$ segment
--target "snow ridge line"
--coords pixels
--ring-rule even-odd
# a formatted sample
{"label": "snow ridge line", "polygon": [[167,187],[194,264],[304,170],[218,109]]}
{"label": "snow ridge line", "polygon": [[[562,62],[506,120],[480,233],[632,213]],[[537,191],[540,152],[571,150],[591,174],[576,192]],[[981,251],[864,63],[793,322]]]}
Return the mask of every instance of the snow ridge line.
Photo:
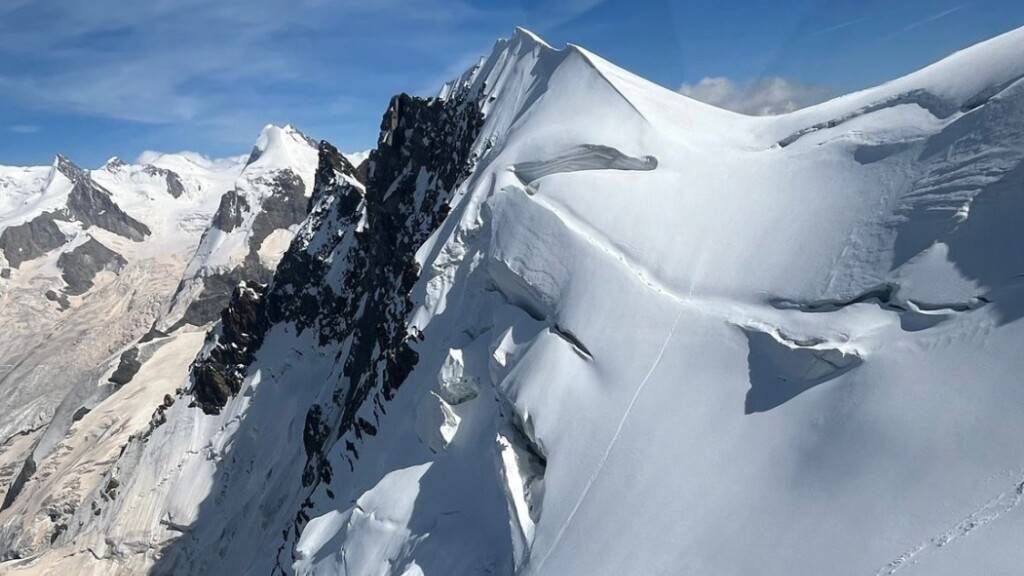
{"label": "snow ridge line", "polygon": [[569,43],[567,49],[580,55],[586,65],[593,70],[604,83],[608,85],[644,122],[650,124],[650,121],[638,107],[632,101],[600,67],[590,52],[580,46]]}
{"label": "snow ridge line", "polygon": [[547,551],[533,571],[538,572],[542,569],[547,560],[557,547],[582,504],[588,495],[593,485],[606,463],[614,446],[619,438],[626,422],[646,385],[662,360],[670,342],[677,330],[684,309],[680,307],[676,315],[670,330],[663,343],[654,361],[635,390],[627,405],[612,437],[607,445],[597,466],[589,478],[572,509],[553,540]]}

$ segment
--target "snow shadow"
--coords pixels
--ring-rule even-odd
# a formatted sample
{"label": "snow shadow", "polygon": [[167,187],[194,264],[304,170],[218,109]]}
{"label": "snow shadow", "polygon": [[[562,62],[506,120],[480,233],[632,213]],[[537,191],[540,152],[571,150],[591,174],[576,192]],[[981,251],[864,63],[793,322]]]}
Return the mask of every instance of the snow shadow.
{"label": "snow shadow", "polygon": [[[949,247],[949,258],[963,275],[976,281],[988,290],[983,296],[995,309],[1002,324],[1012,322],[1024,316],[1024,251],[1021,240],[1021,231],[1024,224],[1024,139],[1020,136],[1024,121],[1020,108],[1024,103],[1024,87],[1017,86],[973,113],[965,115],[928,139],[919,159],[934,164],[926,178],[919,180],[925,187],[910,194],[911,204],[900,214],[904,220],[897,230],[893,268],[898,267],[939,240]],[[948,207],[966,197],[973,198],[959,217],[953,217]]]}
{"label": "snow shadow", "polygon": [[904,226],[899,232],[896,243],[896,263],[905,262],[938,239],[949,246],[949,258],[966,277],[973,279],[988,289],[984,296],[998,312],[1002,324],[1012,322],[1024,316],[1024,246],[1021,235],[1024,224],[1024,163],[1020,163],[998,180],[987,186],[973,200],[968,219],[957,224],[944,215],[925,206],[918,207],[908,220],[919,224]]}
{"label": "snow shadow", "polygon": [[829,381],[860,365],[861,359],[854,354],[847,354],[835,349],[819,349],[786,346],[767,333],[743,330],[748,340],[748,364],[750,387],[745,399],[745,414],[750,414],[769,411],[785,403],[816,386]]}

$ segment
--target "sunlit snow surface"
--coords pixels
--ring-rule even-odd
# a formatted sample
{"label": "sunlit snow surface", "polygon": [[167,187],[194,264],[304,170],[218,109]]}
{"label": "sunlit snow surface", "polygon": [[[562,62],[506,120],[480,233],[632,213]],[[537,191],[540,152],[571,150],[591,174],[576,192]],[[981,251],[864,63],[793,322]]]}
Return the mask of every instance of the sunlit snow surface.
{"label": "sunlit snow surface", "polygon": [[[1024,564],[1024,385],[1024,259],[1019,233],[1024,211],[1024,29],[976,46],[905,78],[788,115],[755,119],[719,110],[653,85],[575,46],[556,51],[524,30],[497,45],[491,56],[458,81],[484,93],[486,123],[476,145],[482,159],[458,192],[450,215],[417,255],[423,271],[414,291],[419,363],[351,462],[339,446],[329,452],[335,479],[310,491],[302,487],[304,418],[311,403],[328,400],[343,344],[324,346],[284,325],[272,329],[241,392],[215,417],[177,401],[146,442],[130,444],[120,496],[94,520],[62,548],[3,566],[61,573],[160,570],[188,573],[610,575],[633,574],[1013,574]],[[287,532],[298,509],[310,520],[297,540]]]}

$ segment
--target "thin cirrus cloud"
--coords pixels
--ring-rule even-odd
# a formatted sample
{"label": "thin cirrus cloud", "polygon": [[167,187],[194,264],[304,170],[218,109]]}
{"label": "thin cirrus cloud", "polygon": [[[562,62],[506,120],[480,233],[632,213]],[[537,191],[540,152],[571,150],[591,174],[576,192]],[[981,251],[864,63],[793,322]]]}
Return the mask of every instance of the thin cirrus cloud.
{"label": "thin cirrus cloud", "polygon": [[[371,68],[364,53],[372,47],[388,62],[397,51],[418,55],[443,51],[452,40],[448,31],[486,16],[466,2],[445,0],[383,0],[368,3],[354,0],[251,0],[243,11],[231,4],[201,0],[157,0],[146,2],[56,0],[46,3],[13,0],[0,6],[0,101],[23,109],[109,119],[153,126],[183,125],[228,137],[237,129],[242,142],[251,139],[253,126],[303,115],[306,110],[333,110],[335,96],[357,79],[362,85],[399,75],[406,71],[390,65]],[[394,33],[385,38],[369,38],[370,30],[380,29],[383,20]],[[44,33],[33,23],[48,22]]]}
{"label": "thin cirrus cloud", "polygon": [[866,15],[865,17],[861,17],[843,21],[814,31],[809,34],[811,36],[817,36],[832,33],[865,23],[870,19]]}
{"label": "thin cirrus cloud", "polygon": [[[12,4],[0,7],[0,60],[0,90],[38,107],[153,124],[201,120],[221,111],[238,109],[237,86],[241,83],[252,86],[251,98],[260,99],[254,91],[267,86],[262,99],[273,98],[280,88],[289,84],[307,89],[313,84],[330,84],[340,68],[326,65],[357,61],[372,46],[381,62],[392,64],[388,49],[422,53],[427,47],[443,53],[458,44],[454,32],[472,24],[513,18],[524,11],[553,25],[572,19],[600,4],[603,0],[575,0],[554,6],[525,6],[514,9],[482,9],[459,0],[382,0],[374,2],[307,0],[251,0],[243,11],[223,3],[192,0],[123,3],[119,0],[97,0],[87,3],[65,0],[41,4],[12,0]],[[383,24],[387,25],[390,33],[385,38],[367,33]],[[378,66],[368,73],[387,76],[390,66]],[[47,21],[45,34],[30,23]],[[10,66],[14,62],[25,62],[29,66]],[[221,101],[220,96],[231,96],[231,102]]]}
{"label": "thin cirrus cloud", "polygon": [[922,26],[946,17],[962,10],[969,5],[965,4],[952,7],[929,15],[921,19],[911,23],[904,27],[901,31],[909,31]]}
{"label": "thin cirrus cloud", "polygon": [[748,115],[771,115],[782,114],[822,102],[833,96],[834,92],[827,87],[796,82],[780,77],[772,76],[745,83],[739,83],[725,77],[706,77],[694,84],[682,84],[677,92],[689,97],[718,107]]}
{"label": "thin cirrus cloud", "polygon": [[9,130],[14,133],[23,135],[34,134],[40,131],[40,127],[35,125],[27,124],[17,124],[9,126]]}

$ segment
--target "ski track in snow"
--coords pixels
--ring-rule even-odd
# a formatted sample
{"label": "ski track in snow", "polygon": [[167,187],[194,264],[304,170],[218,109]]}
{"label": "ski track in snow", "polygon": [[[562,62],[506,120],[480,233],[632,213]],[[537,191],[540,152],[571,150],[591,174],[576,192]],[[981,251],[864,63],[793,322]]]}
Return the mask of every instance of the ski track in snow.
{"label": "ski track in snow", "polygon": [[886,576],[895,574],[904,568],[919,563],[921,555],[940,550],[959,538],[967,536],[975,530],[984,526],[994,521],[1017,508],[1024,499],[1024,480],[1020,480],[1011,490],[1001,493],[988,501],[983,505],[948,529],[918,544],[881,568],[874,576]]}
{"label": "ski track in snow", "polygon": [[638,385],[625,409],[621,418],[594,471],[588,479],[572,509],[553,540],[547,551],[536,567],[535,572],[540,572],[549,557],[558,546],[565,533],[604,467],[639,397],[649,380],[660,364],[671,340],[674,336],[683,313],[681,308],[677,313],[669,332],[662,345],[653,363]]}

